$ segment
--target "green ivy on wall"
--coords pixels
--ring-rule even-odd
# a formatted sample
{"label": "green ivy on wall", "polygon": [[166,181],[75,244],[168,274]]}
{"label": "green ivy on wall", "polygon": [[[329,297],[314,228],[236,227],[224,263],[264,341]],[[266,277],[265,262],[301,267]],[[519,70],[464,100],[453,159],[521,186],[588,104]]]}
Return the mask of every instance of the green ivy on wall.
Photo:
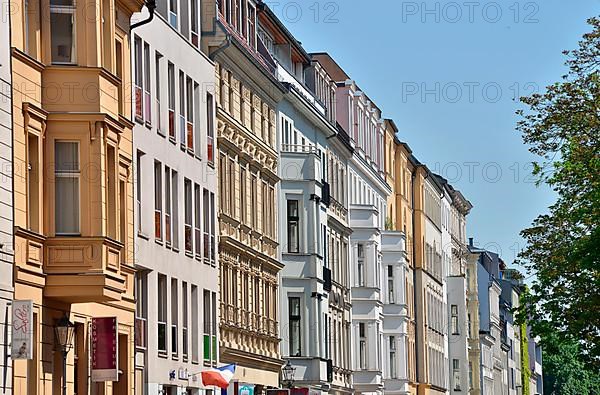
{"label": "green ivy on wall", "polygon": [[529,365],[529,353],[528,349],[527,328],[527,323],[521,323],[520,326],[521,358],[522,385],[523,390],[522,393],[527,395],[530,394],[530,379],[531,373]]}

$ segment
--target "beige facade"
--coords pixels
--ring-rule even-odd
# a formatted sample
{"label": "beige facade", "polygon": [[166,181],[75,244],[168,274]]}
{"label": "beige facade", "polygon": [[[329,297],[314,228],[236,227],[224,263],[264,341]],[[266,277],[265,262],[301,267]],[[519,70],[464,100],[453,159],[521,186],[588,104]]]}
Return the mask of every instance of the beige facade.
{"label": "beige facade", "polygon": [[406,251],[408,267],[406,272],[405,285],[408,321],[407,358],[406,362],[411,393],[417,393],[416,341],[415,287],[414,280],[415,261],[414,256],[414,242],[413,219],[414,212],[413,197],[413,181],[418,163],[412,154],[410,147],[405,143],[400,141],[396,136],[398,129],[392,120],[388,119],[385,122],[385,164],[386,182],[392,187],[392,191],[387,200],[388,214],[386,221],[386,227],[403,232],[406,236]]}
{"label": "beige facade", "polygon": [[266,387],[278,387],[282,361],[280,357],[278,322],[278,274],[282,267],[278,260],[277,215],[278,154],[276,150],[276,107],[283,94],[283,88],[274,77],[273,70],[262,55],[257,52],[256,29],[258,18],[257,5],[252,1],[239,2],[246,13],[234,15],[229,1],[204,0],[203,5],[203,49],[215,62],[216,82],[215,89],[218,151],[216,156],[219,184],[218,204],[220,281],[220,363],[237,363],[233,387],[244,384],[254,385],[254,392],[260,394]]}
{"label": "beige facade", "polygon": [[[34,300],[33,359],[14,361],[14,392],[22,394],[59,393],[66,378],[68,393],[134,393],[133,365],[134,313],[133,264],[132,127],[128,88],[130,82],[129,25],[131,14],[141,8],[142,1],[63,1],[58,5],[53,2],[30,0],[20,3],[12,17],[13,123],[14,136],[15,300]],[[90,324],[92,317],[116,317],[118,322],[118,360],[121,373],[117,382],[91,383],[88,374]],[[72,349],[68,355],[66,372],[62,368],[62,354],[57,351],[54,333],[55,321],[66,315],[76,325]]]}

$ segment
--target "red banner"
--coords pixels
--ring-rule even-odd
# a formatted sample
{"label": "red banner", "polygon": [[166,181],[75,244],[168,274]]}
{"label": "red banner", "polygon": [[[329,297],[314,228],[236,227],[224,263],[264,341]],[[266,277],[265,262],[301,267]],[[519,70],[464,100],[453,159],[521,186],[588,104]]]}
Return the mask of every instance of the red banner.
{"label": "red banner", "polygon": [[118,381],[118,327],[116,317],[107,317],[103,318],[92,318],[92,329],[91,333],[92,339],[92,370],[91,374],[93,382]]}

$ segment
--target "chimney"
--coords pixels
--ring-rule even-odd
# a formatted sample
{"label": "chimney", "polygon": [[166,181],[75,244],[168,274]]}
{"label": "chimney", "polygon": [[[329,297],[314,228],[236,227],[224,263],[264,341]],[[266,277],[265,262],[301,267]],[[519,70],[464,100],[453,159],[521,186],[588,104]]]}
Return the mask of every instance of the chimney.
{"label": "chimney", "polygon": [[470,237],[468,238],[469,242],[469,247],[471,247],[472,249],[473,245],[473,237]]}

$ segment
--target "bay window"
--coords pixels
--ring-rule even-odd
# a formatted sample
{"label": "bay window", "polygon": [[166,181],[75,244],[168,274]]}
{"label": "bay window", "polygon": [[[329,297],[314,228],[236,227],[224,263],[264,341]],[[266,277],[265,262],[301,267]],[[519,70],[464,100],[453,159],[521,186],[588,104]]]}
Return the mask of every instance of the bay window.
{"label": "bay window", "polygon": [[299,297],[289,297],[288,301],[289,307],[289,356],[301,356],[301,306]]}
{"label": "bay window", "polygon": [[287,205],[287,219],[288,241],[288,252],[293,253],[299,253],[299,213],[298,200],[288,200]]}
{"label": "bay window", "polygon": [[80,184],[79,147],[79,142],[55,141],[55,233],[58,235],[78,235],[80,232],[80,192],[79,188]]}

